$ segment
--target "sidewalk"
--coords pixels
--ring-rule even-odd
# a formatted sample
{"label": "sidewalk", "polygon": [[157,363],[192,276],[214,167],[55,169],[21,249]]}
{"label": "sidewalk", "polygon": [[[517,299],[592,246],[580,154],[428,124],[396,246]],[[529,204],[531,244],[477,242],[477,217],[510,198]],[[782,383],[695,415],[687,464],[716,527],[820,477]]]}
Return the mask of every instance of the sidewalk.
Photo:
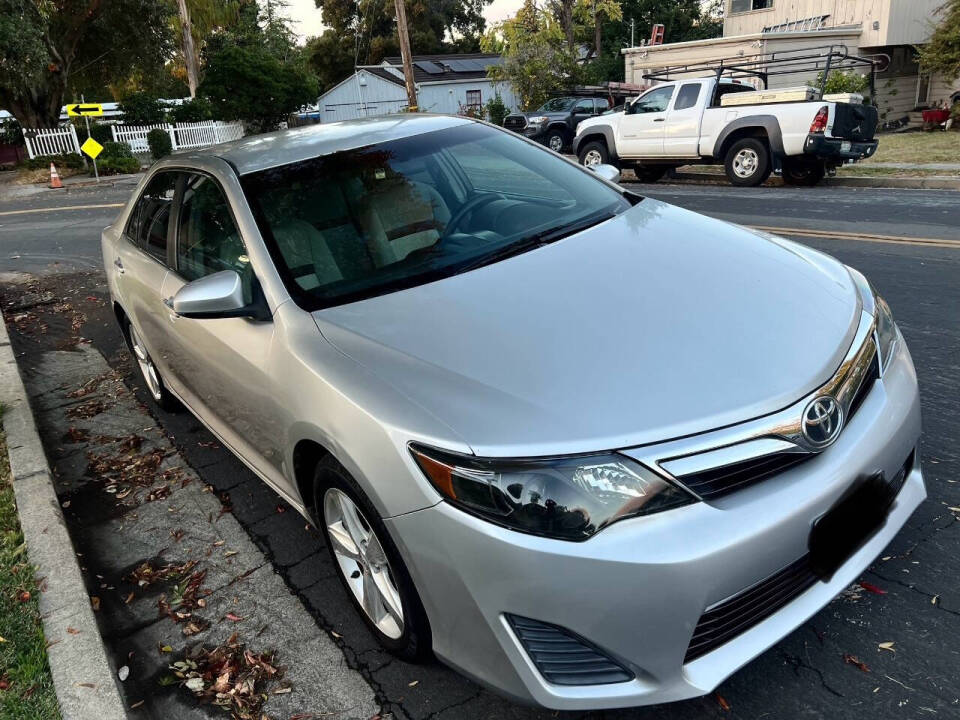
{"label": "sidewalk", "polygon": [[123,185],[135,186],[143,176],[143,172],[132,174],[114,175],[101,177],[98,184],[95,178],[84,175],[75,175],[62,179],[64,189],[50,189],[47,184],[20,184],[13,182],[16,172],[9,172],[0,173],[0,201],[19,199],[50,193],[57,193],[68,192],[72,189],[85,188],[93,186],[108,187]]}

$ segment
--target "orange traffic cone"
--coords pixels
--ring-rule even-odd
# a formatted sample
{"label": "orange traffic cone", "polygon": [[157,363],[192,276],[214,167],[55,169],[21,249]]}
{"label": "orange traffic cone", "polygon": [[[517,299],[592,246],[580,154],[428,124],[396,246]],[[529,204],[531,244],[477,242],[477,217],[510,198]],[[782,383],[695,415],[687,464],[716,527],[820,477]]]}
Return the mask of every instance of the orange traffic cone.
{"label": "orange traffic cone", "polygon": [[53,162],[51,162],[50,167],[50,183],[49,187],[53,189],[64,188],[62,183],[59,175]]}

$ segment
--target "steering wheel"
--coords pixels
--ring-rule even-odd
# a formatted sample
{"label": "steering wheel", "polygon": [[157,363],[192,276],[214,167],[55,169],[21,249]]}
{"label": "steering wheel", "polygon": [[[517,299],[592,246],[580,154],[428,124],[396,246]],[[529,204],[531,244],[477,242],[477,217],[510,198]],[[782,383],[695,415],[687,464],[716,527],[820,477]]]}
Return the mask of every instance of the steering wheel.
{"label": "steering wheel", "polygon": [[476,195],[466,201],[451,217],[446,226],[443,236],[445,238],[453,234],[457,229],[467,214],[494,201],[504,199],[503,195],[499,193],[486,193]]}

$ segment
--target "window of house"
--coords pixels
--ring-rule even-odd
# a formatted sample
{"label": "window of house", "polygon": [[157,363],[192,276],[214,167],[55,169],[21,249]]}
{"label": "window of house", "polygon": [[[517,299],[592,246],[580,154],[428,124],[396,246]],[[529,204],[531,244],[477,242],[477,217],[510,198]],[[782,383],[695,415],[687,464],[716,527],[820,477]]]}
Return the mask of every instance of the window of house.
{"label": "window of house", "polygon": [[482,105],[481,94],[481,90],[466,90],[466,105],[472,109],[480,109]]}
{"label": "window of house", "polygon": [[773,7],[773,0],[731,0],[730,11],[731,14],[746,12],[756,10],[768,9]]}

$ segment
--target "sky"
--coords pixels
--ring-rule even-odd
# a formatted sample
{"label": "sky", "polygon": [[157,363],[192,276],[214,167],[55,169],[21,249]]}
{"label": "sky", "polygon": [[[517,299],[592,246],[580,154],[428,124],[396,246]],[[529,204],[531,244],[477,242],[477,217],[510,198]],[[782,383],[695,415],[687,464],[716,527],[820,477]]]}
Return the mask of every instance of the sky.
{"label": "sky", "polygon": [[[294,30],[302,40],[322,33],[321,11],[316,8],[315,0],[288,0],[287,13],[294,23]],[[485,8],[484,15],[489,25],[513,15],[522,6],[522,0],[493,0],[493,2]]]}

